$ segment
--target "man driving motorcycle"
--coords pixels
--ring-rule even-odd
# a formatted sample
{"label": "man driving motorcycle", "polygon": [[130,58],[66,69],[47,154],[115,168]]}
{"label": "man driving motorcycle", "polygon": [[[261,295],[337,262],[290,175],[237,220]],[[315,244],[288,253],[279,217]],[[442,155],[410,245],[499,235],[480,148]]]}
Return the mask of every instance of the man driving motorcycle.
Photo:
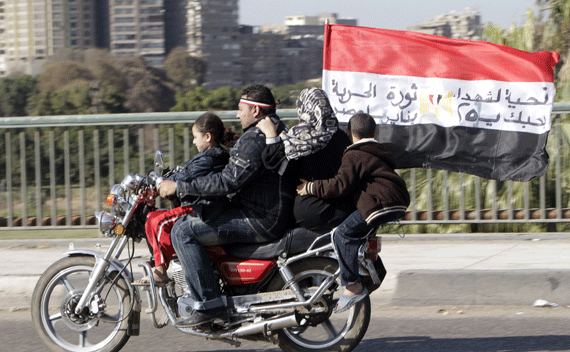
{"label": "man driving motorcycle", "polygon": [[204,197],[235,194],[222,214],[214,219],[201,219],[191,216],[187,216],[177,221],[172,230],[172,242],[180,259],[191,296],[179,300],[179,312],[185,318],[179,325],[192,326],[226,317],[226,311],[214,273],[204,247],[209,246],[236,243],[256,243],[269,242],[282,236],[287,227],[294,197],[294,189],[285,178],[266,168],[263,162],[262,153],[266,145],[266,137],[255,125],[268,115],[276,125],[279,133],[286,128],[275,113],[275,100],[270,90],[263,85],[253,85],[243,91],[238,107],[238,115],[244,132],[231,151],[228,165],[219,173],[197,178],[189,182],[181,182],[163,181],[158,188],[159,193],[163,198],[176,193],[179,199],[189,195]]}

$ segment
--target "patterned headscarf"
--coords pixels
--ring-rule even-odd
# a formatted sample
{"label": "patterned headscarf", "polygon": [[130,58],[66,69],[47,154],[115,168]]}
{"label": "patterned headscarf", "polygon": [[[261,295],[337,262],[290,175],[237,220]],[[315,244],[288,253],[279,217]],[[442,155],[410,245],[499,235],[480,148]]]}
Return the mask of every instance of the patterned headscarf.
{"label": "patterned headscarf", "polygon": [[304,156],[310,155],[324,148],[328,143],[338,128],[338,121],[334,113],[327,96],[324,90],[315,87],[302,90],[296,103],[297,109],[297,114],[300,122],[291,128],[287,133],[283,132],[280,135],[285,147],[285,153],[288,160],[297,159]]}

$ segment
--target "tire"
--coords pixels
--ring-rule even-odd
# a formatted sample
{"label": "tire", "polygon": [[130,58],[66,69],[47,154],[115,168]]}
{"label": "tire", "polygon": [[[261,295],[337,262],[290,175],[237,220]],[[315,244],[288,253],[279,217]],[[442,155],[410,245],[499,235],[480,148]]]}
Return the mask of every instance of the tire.
{"label": "tire", "polygon": [[[332,312],[340,295],[340,278],[324,295],[327,308],[326,312],[318,316],[306,317],[306,321],[301,323],[301,327],[285,329],[278,331],[278,344],[283,351],[290,352],[296,352],[300,351],[311,352],[338,351],[351,351],[360,343],[366,332],[369,324],[371,312],[371,306],[369,296],[345,312],[336,314]],[[310,258],[294,263],[290,266],[296,282],[300,285],[301,289],[318,286],[327,277],[338,270],[338,262],[330,258]],[[283,281],[280,275],[276,275],[268,285],[268,291],[275,291],[288,288]]]}
{"label": "tire", "polygon": [[[122,276],[117,279],[115,285],[111,286],[108,280],[101,286],[100,296],[105,302],[104,314],[97,316],[78,316],[69,312],[74,312],[74,305],[87,285],[91,273],[95,264],[95,258],[88,256],[75,256],[61,259],[50,266],[40,278],[34,290],[32,301],[32,319],[37,333],[51,351],[63,351],[86,352],[96,351],[111,352],[120,350],[130,337],[127,333],[128,318],[131,308],[131,296],[126,281]],[[115,278],[118,272],[107,272],[106,277],[111,280]]]}

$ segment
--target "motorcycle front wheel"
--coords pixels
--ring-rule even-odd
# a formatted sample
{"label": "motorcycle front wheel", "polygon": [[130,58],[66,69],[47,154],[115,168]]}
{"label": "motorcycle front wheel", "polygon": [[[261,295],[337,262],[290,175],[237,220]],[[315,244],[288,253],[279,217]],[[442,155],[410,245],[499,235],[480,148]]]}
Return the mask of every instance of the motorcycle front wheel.
{"label": "motorcycle front wheel", "polygon": [[[340,279],[324,294],[320,305],[324,308],[324,312],[316,314],[304,316],[300,326],[295,328],[289,328],[278,331],[278,342],[281,349],[287,352],[296,352],[300,351],[311,352],[340,351],[347,352],[352,350],[360,343],[366,332],[370,321],[371,305],[368,297],[344,312],[336,314],[332,312],[341,294]],[[316,288],[328,277],[336,272],[338,268],[338,262],[330,258],[309,258],[292,264],[290,267],[294,276],[294,281],[299,284],[301,289]],[[275,275],[267,287],[270,292],[289,288],[279,275]]]}
{"label": "motorcycle front wheel", "polygon": [[98,351],[111,352],[120,350],[130,337],[127,333],[128,315],[131,311],[131,296],[126,282],[122,276],[115,280],[117,272],[107,272],[96,289],[97,295],[88,305],[81,314],[75,314],[75,307],[86,287],[95,264],[95,258],[87,256],[65,257],[50,266],[40,278],[34,290],[32,301],[32,319],[36,330],[41,338],[51,351],[64,351],[85,352]]}

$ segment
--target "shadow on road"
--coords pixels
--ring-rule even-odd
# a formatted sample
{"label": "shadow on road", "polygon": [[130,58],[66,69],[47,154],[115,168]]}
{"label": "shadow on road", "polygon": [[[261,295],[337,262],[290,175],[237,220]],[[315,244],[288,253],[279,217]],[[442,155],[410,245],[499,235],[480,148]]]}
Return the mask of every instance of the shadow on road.
{"label": "shadow on road", "polygon": [[433,352],[471,352],[475,351],[480,352],[521,352],[544,351],[570,351],[570,335],[547,335],[543,336],[494,337],[476,338],[463,338],[433,339],[427,336],[415,336],[371,339],[362,341],[354,351],[356,352],[371,351],[393,352],[397,351],[414,352],[426,351]]}

